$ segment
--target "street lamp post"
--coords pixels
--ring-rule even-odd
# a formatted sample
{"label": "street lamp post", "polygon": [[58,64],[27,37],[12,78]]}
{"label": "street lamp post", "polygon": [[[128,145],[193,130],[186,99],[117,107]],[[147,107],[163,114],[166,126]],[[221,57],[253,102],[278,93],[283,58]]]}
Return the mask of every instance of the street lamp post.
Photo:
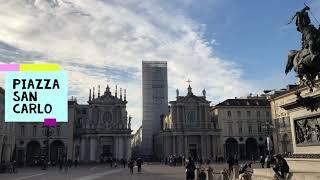
{"label": "street lamp post", "polygon": [[271,121],[266,121],[262,126],[266,135],[267,139],[267,145],[268,155],[271,155],[271,151],[273,146],[272,145],[272,137],[271,139],[273,130],[274,127]]}
{"label": "street lamp post", "polygon": [[43,164],[43,169],[46,169],[47,167],[48,161],[49,163],[49,147],[50,149],[49,140],[50,138],[54,133],[53,129],[50,128],[53,126],[44,125],[43,128],[44,128],[43,131],[42,130],[44,136],[46,136],[46,145],[45,158]]}

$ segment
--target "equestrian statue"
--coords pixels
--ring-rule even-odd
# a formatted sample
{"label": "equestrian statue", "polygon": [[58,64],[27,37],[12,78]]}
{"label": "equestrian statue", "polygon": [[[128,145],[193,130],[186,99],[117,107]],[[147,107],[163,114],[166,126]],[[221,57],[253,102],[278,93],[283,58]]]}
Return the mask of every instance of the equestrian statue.
{"label": "equestrian statue", "polygon": [[310,8],[306,5],[301,11],[296,12],[296,13],[288,24],[289,24],[295,20],[296,28],[297,26],[297,31],[301,33],[302,37],[302,42],[300,50],[290,50],[288,54],[288,59],[285,71],[287,75],[293,68],[297,75],[300,80],[301,84],[308,86],[311,92],[313,91],[313,88],[317,86],[315,82],[316,78],[320,73],[320,30],[313,25],[312,25],[309,17],[308,10],[310,13]]}

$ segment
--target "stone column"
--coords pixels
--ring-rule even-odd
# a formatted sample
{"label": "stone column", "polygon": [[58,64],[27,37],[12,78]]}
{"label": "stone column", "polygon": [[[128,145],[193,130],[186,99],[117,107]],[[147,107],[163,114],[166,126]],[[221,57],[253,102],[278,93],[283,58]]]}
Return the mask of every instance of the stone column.
{"label": "stone column", "polygon": [[207,158],[211,157],[211,153],[212,155],[211,150],[211,145],[210,147],[211,144],[210,139],[210,135],[207,135],[206,138],[207,139],[206,143],[207,141],[206,145],[207,149],[206,147],[207,151]]}
{"label": "stone column", "polygon": [[217,154],[218,156],[216,149],[215,150],[215,144],[217,145],[216,146],[218,146],[217,143],[216,144],[215,142],[215,136],[212,135],[211,138],[211,145],[212,153],[214,157],[214,159]]}
{"label": "stone column", "polygon": [[204,145],[205,140],[203,134],[201,137],[201,158],[204,159],[205,157],[205,143]]}
{"label": "stone column", "polygon": [[204,109],[205,117],[205,127],[207,128],[209,124],[209,118],[208,120],[209,116],[208,118],[209,111],[208,113],[208,107],[206,106],[204,106],[205,110]]}
{"label": "stone column", "polygon": [[126,141],[127,145],[127,151],[125,152],[127,152],[126,156],[127,160],[131,159],[131,143],[130,139],[132,138],[128,137],[126,138],[127,142]]}
{"label": "stone column", "polygon": [[206,106],[204,105],[202,105],[202,114],[203,118],[202,116],[203,120],[203,128],[207,128],[207,119]]}
{"label": "stone column", "polygon": [[176,155],[176,136],[172,136],[172,155]]}
{"label": "stone column", "polygon": [[116,158],[117,160],[118,156],[118,137],[114,137],[114,150],[113,154],[114,158]]}
{"label": "stone column", "polygon": [[187,135],[185,135],[184,138],[184,154],[185,158],[188,158],[189,154],[188,153],[188,144]]}
{"label": "stone column", "polygon": [[86,141],[85,137],[81,137],[80,148],[80,161],[85,161],[86,149]]}
{"label": "stone column", "polygon": [[183,149],[184,149],[183,146],[183,136],[178,136],[179,140],[178,138],[178,145],[179,143],[178,149],[179,149],[178,153],[180,153],[177,155],[181,156],[180,155],[182,156],[184,154]]}
{"label": "stone column", "polygon": [[123,153],[124,155],[124,146],[123,137],[119,137],[119,155],[118,159],[120,159],[124,158]]}
{"label": "stone column", "polygon": [[90,140],[90,161],[92,162],[96,162],[97,160],[96,158],[97,154],[96,156],[97,150],[97,141],[95,137],[91,137]]}

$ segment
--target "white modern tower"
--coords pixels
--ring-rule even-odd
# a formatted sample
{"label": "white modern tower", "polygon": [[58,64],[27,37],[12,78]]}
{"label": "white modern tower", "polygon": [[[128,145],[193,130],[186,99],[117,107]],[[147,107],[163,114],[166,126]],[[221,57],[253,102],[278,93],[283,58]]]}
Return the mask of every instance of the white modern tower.
{"label": "white modern tower", "polygon": [[153,155],[154,151],[153,152],[154,142],[154,136],[158,134],[160,130],[160,115],[168,113],[168,91],[167,68],[167,61],[142,61],[142,82],[143,87],[142,91],[143,97],[143,111],[142,134],[142,151],[143,155]]}

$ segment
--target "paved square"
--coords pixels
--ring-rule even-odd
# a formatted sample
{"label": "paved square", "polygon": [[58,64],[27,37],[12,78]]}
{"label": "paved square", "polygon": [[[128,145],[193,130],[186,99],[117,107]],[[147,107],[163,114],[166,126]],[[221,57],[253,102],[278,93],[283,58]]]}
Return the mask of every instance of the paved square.
{"label": "paved square", "polygon": [[[185,168],[182,166],[171,166],[156,164],[145,164],[142,169],[142,173],[137,173],[137,167],[134,168],[134,174],[131,175],[128,168],[123,168],[121,165],[116,168],[111,168],[106,165],[92,165],[73,167],[68,170],[64,170],[60,171],[58,167],[51,167],[47,170],[41,170],[39,167],[35,168],[28,168],[18,169],[18,173],[14,174],[4,173],[6,174],[0,174],[0,179],[3,180],[106,180],[104,179],[113,180],[176,180],[180,180],[185,178]],[[219,172],[228,165],[224,164],[213,164],[209,166],[214,168],[214,172]],[[258,167],[259,165],[255,163],[254,167]],[[204,165],[203,167],[207,168],[209,165]]]}

